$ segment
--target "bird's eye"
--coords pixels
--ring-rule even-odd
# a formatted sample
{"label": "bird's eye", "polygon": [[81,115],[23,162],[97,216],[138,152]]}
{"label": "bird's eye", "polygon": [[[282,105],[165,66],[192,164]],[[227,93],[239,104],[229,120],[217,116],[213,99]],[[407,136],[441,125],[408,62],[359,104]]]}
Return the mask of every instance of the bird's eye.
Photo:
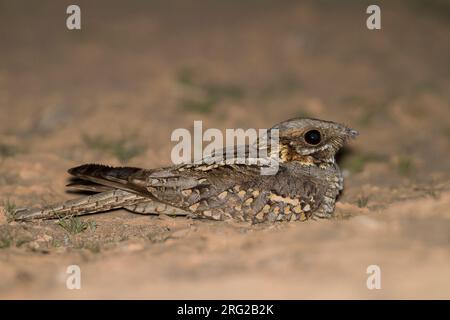
{"label": "bird's eye", "polygon": [[307,143],[311,145],[316,145],[320,143],[321,141],[321,135],[319,131],[317,130],[309,130],[311,131],[307,131],[304,135],[304,138]]}

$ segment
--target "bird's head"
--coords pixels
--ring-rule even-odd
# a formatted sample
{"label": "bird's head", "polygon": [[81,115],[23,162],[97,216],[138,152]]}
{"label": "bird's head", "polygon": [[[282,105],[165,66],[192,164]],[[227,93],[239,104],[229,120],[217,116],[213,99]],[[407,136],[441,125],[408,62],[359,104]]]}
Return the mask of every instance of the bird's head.
{"label": "bird's head", "polygon": [[275,125],[272,129],[279,129],[280,157],[281,161],[298,161],[311,164],[335,163],[335,155],[340,148],[344,145],[349,138],[353,138],[357,136],[358,132],[344,125],[334,122],[308,118],[294,118]]}

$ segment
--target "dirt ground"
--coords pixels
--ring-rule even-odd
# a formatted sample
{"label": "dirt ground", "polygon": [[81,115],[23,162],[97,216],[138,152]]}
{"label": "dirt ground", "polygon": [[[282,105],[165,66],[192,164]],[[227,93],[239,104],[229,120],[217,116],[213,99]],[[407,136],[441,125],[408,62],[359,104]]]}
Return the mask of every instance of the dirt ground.
{"label": "dirt ground", "polygon": [[[272,298],[276,299],[357,298],[450,298],[450,7],[449,1],[381,1],[382,30],[370,32],[366,27],[368,1],[219,1],[128,1],[119,5],[109,1],[77,1],[82,11],[82,31],[68,31],[65,26],[67,1],[0,1],[0,202],[3,206],[0,218],[0,299],[109,298]],[[360,136],[341,153],[338,160],[345,175],[345,190],[338,202],[335,219],[281,224],[252,226],[245,224],[138,215],[123,210],[87,216],[79,220],[24,223],[7,222],[7,214],[13,207],[37,206],[78,197],[66,191],[67,168],[90,162],[151,168],[170,164],[171,132],[177,128],[192,128],[194,120],[203,120],[204,128],[267,128],[278,122],[296,116],[309,116],[342,122],[360,131]],[[75,264],[81,267],[81,290],[66,289],[67,266]],[[368,290],[366,268],[376,264],[381,270],[381,290]]]}

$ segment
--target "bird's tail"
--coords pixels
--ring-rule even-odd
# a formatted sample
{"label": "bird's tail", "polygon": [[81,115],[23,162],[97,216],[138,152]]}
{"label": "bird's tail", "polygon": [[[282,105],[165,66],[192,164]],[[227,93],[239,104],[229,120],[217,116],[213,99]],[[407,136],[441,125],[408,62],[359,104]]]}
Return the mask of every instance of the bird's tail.
{"label": "bird's tail", "polygon": [[14,216],[14,220],[22,221],[36,219],[46,219],[59,218],[67,216],[77,216],[110,210],[130,206],[136,204],[146,199],[141,196],[119,189],[116,189],[108,191],[102,192],[92,195],[68,201],[58,204],[38,209],[21,209],[17,210]]}

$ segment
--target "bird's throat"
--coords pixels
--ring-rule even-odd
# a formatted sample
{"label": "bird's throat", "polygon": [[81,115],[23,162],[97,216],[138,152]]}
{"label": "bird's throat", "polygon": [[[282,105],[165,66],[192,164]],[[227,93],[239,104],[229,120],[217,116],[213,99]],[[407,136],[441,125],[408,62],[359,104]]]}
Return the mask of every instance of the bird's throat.
{"label": "bird's throat", "polygon": [[287,144],[280,144],[279,156],[281,163],[294,162],[298,163],[304,166],[313,166],[324,167],[330,164],[334,164],[334,158],[328,159],[318,159],[312,155],[302,155],[298,153],[295,149]]}

